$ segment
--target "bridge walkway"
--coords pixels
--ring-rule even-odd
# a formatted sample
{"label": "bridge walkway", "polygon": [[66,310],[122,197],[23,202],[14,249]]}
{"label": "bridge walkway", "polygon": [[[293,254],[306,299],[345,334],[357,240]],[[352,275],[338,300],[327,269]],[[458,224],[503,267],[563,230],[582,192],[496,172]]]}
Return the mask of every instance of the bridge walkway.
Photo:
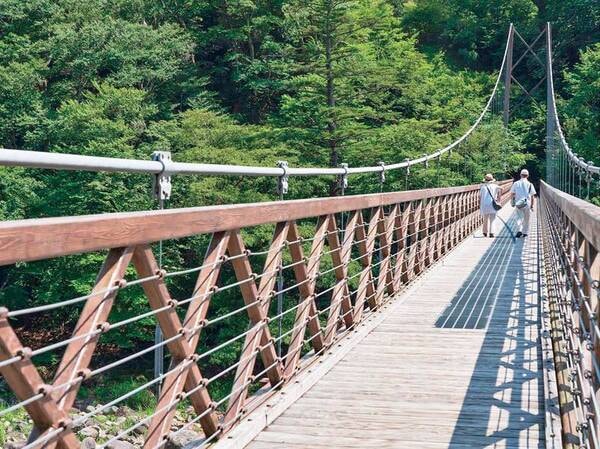
{"label": "bridge walkway", "polygon": [[[390,305],[381,322],[359,342],[308,391],[270,424],[246,447],[250,449],[317,448],[486,448],[536,448],[544,446],[544,398],[540,351],[538,347],[538,328],[537,235],[536,220],[532,219],[530,236],[515,241],[499,219],[496,224],[501,230],[495,239],[484,238],[478,230]],[[508,205],[498,214],[511,228],[516,229],[516,214]]]}

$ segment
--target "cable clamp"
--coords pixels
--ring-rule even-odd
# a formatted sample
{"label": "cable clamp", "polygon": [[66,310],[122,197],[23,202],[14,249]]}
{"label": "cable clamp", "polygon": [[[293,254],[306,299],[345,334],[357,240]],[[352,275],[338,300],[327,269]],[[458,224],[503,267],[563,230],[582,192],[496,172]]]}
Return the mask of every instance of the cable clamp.
{"label": "cable clamp", "polygon": [[341,163],[340,166],[344,171],[344,173],[339,175],[338,176],[337,183],[338,189],[343,191],[347,189],[348,187],[348,164],[346,163]]}
{"label": "cable clamp", "polygon": [[172,189],[171,178],[171,174],[169,170],[169,166],[172,161],[170,151],[156,151],[152,153],[152,160],[162,163],[162,171],[154,175],[153,184],[153,194],[156,199],[162,200],[166,200],[170,198]]}
{"label": "cable clamp", "polygon": [[64,418],[58,422],[58,427],[62,428],[66,431],[71,430],[73,426],[73,422],[71,418]]}
{"label": "cable clamp", "polygon": [[82,382],[90,378],[92,372],[88,367],[77,372],[77,376],[80,377]]}
{"label": "cable clamp", "polygon": [[22,361],[25,360],[30,360],[32,357],[33,352],[31,348],[27,347],[23,347],[16,352],[16,356],[20,357]]}
{"label": "cable clamp", "polygon": [[425,168],[428,168],[429,166],[429,160],[427,154],[424,154],[423,157],[425,157],[424,164],[425,164]]}
{"label": "cable clamp", "polygon": [[407,176],[410,175],[410,160],[409,158],[405,158],[405,162],[407,163],[406,170],[406,174]]}
{"label": "cable clamp", "polygon": [[384,184],[386,179],[385,172],[385,162],[381,161],[377,164],[381,167],[380,176],[380,183],[383,184]]}
{"label": "cable clamp", "polygon": [[277,161],[277,167],[282,169],[283,171],[282,175],[278,177],[277,192],[280,195],[284,195],[288,193],[289,183],[289,176],[287,172],[288,166],[288,161]]}
{"label": "cable clamp", "polygon": [[53,386],[48,384],[41,384],[37,389],[37,393],[43,395],[43,396],[47,396],[51,394],[53,390]]}
{"label": "cable clamp", "polygon": [[123,278],[122,278],[115,281],[115,287],[119,288],[117,289],[122,289],[126,287],[127,287],[127,280]]}
{"label": "cable clamp", "polygon": [[105,333],[109,331],[111,327],[111,324],[108,322],[102,322],[97,325],[96,328],[100,333]]}

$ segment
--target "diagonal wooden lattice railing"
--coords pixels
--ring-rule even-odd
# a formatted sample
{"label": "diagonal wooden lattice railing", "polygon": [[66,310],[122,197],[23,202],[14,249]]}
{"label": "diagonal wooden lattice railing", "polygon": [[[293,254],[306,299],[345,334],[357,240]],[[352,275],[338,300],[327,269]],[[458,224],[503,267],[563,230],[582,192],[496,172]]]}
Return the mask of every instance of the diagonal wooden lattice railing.
{"label": "diagonal wooden lattice railing", "polygon": [[[149,416],[102,443],[102,448],[147,424],[144,448],[159,449],[175,434],[199,423],[206,437],[204,445],[225,433],[244,415],[311,363],[349,331],[450,250],[479,226],[479,185],[356,196],[90,216],[14,221],[0,224],[0,266],[104,250],[109,250],[90,295],[17,310],[0,309],[0,373],[14,394],[16,403],[0,411],[0,416],[24,406],[32,421],[31,436],[24,448],[44,447],[75,448],[80,444],[73,431],[91,417],[151,387],[161,385],[156,407]],[[97,376],[128,364],[127,376],[137,369],[130,364],[166,345],[171,357],[169,369],[162,375],[81,415],[70,416],[81,386]],[[165,341],[99,366],[91,360],[103,336],[122,327],[140,325],[141,319],[156,318]],[[59,309],[78,306],[82,307],[70,338],[38,348],[25,348],[15,326],[33,314],[56,313]],[[165,271],[157,261],[151,245],[159,241],[200,235],[211,234],[202,265],[177,271]],[[140,285],[149,304],[148,312],[117,321],[111,320],[111,311],[120,291]],[[271,226],[273,234],[270,247],[262,251],[249,250],[244,242],[245,228]],[[232,317],[248,316],[247,330],[219,343],[214,327]],[[207,378],[201,368],[210,368],[206,358],[224,349],[235,350],[237,361]],[[171,279],[191,274],[198,275],[190,297],[174,300],[168,289]],[[209,319],[210,307],[219,295],[239,289],[241,303]],[[63,353],[52,379],[45,379],[34,362],[36,357],[49,352]],[[182,428],[172,431],[173,419],[178,405],[188,399],[196,413]],[[214,397],[213,384],[229,376],[231,386],[228,394]],[[287,309],[271,307],[274,297],[291,305]],[[133,265],[138,278],[126,281],[126,272]],[[206,350],[198,348],[203,338],[211,341]],[[231,273],[232,282],[223,284],[224,272]],[[276,328],[286,318],[289,329]],[[253,268],[262,262],[262,273],[256,274]],[[510,186],[510,180],[502,183],[505,194]],[[251,394],[263,385],[258,396]]]}
{"label": "diagonal wooden lattice railing", "polygon": [[540,223],[543,231],[541,242],[542,253],[541,258],[543,271],[542,294],[545,326],[548,330],[544,340],[544,357],[551,359],[553,354],[556,374],[556,385],[551,390],[552,408],[560,411],[561,423],[555,423],[555,427],[560,430],[555,432],[562,440],[562,448],[600,448],[600,327],[598,317],[600,310],[600,207],[575,197],[542,182],[541,191]]}

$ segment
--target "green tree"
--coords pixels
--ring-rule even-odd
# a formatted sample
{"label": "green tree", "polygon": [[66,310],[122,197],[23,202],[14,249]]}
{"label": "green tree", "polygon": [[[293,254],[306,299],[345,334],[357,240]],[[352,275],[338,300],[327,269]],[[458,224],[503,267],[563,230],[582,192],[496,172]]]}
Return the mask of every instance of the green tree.
{"label": "green tree", "polygon": [[405,3],[402,21],[408,29],[419,34],[422,43],[447,49],[462,63],[481,68],[490,69],[497,67],[497,59],[503,53],[508,27],[511,22],[517,25],[522,33],[526,34],[538,28],[538,8],[534,0],[413,0]]}
{"label": "green tree", "polygon": [[564,111],[567,137],[575,152],[587,159],[593,161],[596,165],[600,165],[599,145],[600,139],[600,44],[596,44],[581,52],[580,61],[571,72],[565,72],[566,90],[569,99],[559,106],[559,114]]}

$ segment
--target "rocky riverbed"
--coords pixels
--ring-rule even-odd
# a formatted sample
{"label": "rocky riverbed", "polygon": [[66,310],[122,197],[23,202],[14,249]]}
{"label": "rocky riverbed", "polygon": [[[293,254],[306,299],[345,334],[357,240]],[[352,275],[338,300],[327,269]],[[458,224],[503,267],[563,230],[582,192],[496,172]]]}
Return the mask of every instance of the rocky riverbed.
{"label": "rocky riverbed", "polygon": [[[82,442],[81,449],[94,449],[104,445],[125,430],[143,421],[149,415],[134,410],[128,407],[113,407],[90,417],[74,428],[76,434]],[[24,444],[31,426],[31,422],[25,413],[0,418],[0,425],[4,430],[4,449],[20,449]],[[199,444],[203,439],[201,428],[198,424],[194,424],[188,428],[172,435],[165,447],[167,449],[191,449]],[[106,445],[106,449],[137,449],[143,446],[145,434],[148,428],[147,424],[141,424],[128,434],[120,437]],[[194,408],[189,407],[184,410],[177,410],[171,429],[174,432],[180,429],[195,416]],[[74,421],[96,411],[93,406],[87,406],[85,410],[72,409],[71,417]]]}

